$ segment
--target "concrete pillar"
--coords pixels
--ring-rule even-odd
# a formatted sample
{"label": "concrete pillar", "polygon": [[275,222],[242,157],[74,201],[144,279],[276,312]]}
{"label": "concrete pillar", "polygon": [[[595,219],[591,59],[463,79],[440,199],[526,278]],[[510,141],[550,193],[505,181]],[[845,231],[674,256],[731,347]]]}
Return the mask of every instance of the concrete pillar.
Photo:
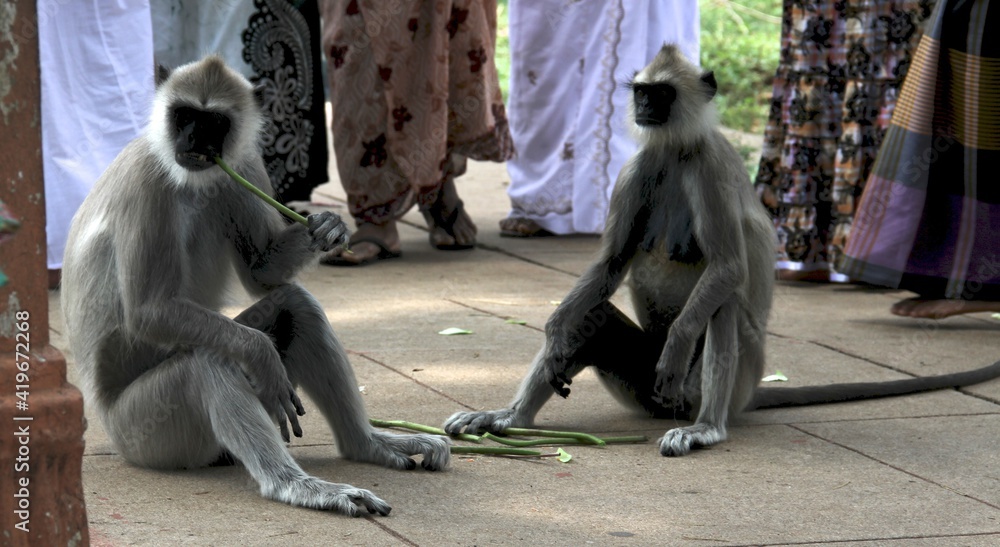
{"label": "concrete pillar", "polygon": [[60,352],[49,345],[44,188],[42,173],[37,14],[35,0],[0,0],[0,197],[21,224],[20,230],[0,247],[0,267],[10,279],[0,290],[0,497],[0,545],[88,545],[89,539],[81,476],[84,423],[81,392],[66,382],[66,361]]}

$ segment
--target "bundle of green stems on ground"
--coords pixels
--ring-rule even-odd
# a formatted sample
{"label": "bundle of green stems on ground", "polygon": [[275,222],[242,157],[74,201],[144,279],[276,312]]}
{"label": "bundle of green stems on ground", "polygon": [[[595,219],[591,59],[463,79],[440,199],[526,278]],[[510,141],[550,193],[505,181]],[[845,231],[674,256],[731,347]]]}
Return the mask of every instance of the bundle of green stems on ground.
{"label": "bundle of green stems on ground", "polygon": [[[649,439],[644,436],[621,436],[600,438],[586,433],[522,428],[507,428],[498,435],[487,432],[481,435],[463,434],[450,435],[440,428],[399,420],[388,420],[370,419],[371,424],[377,427],[406,429],[421,432],[449,436],[456,440],[480,444],[486,439],[506,446],[451,446],[451,454],[482,454],[539,457],[556,456],[556,453],[545,454],[540,451],[527,449],[524,447],[539,446],[576,445],[603,446],[616,443],[634,443],[645,442]],[[509,436],[528,437],[538,437],[531,439],[514,439]]]}

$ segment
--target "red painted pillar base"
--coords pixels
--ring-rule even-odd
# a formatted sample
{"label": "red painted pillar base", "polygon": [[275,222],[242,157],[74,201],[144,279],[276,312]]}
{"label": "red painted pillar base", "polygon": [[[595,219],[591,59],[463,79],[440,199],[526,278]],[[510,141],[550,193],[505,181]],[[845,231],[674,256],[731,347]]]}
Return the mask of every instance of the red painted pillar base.
{"label": "red painted pillar base", "polygon": [[[29,353],[0,353],[0,460],[3,464],[0,506],[5,509],[0,516],[0,544],[41,546],[87,545],[89,541],[86,512],[81,477],[84,432],[83,401],[80,391],[65,381],[66,362],[61,353],[48,345],[41,347],[31,345]],[[18,374],[26,372],[29,379],[27,384],[18,382]]]}
{"label": "red painted pillar base", "polygon": [[41,152],[40,91],[36,2],[32,0],[2,0],[0,8],[0,197],[21,227],[0,249],[0,267],[10,279],[0,290],[0,546],[84,546],[90,544],[81,478],[84,423],[82,397],[77,389],[66,383],[66,363],[64,357],[49,345],[49,338],[44,187]]}

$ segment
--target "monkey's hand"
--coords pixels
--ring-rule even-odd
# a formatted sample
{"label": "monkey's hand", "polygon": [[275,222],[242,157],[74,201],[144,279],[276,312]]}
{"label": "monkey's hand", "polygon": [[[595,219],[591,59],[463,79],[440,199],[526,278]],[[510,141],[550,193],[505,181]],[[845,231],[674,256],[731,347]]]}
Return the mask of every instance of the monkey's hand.
{"label": "monkey's hand", "polygon": [[288,423],[292,425],[292,433],[297,437],[302,437],[302,431],[297,417],[304,415],[305,411],[293,385],[288,378],[286,370],[276,349],[267,334],[260,333],[266,342],[259,345],[258,351],[253,352],[251,360],[247,365],[247,374],[255,393],[267,412],[278,425],[282,437],[285,442],[290,442]]}
{"label": "monkey's hand", "polygon": [[418,465],[412,456],[421,455],[421,466],[428,471],[445,470],[449,465],[451,440],[445,436],[426,434],[398,434],[377,430],[373,428],[369,431],[366,441],[340,447],[341,453],[348,459],[373,463],[394,469],[413,470]]}
{"label": "monkey's hand", "polygon": [[683,408],[685,403],[684,398],[684,385],[690,368],[689,363],[693,349],[693,344],[685,344],[679,336],[675,336],[671,333],[655,369],[657,376],[654,391],[657,395],[653,398],[666,408],[675,409]]}
{"label": "monkey's hand", "polygon": [[544,356],[544,365],[548,371],[549,383],[557,393],[565,399],[572,391],[566,386],[572,383],[571,377],[566,374],[573,357],[586,341],[586,321],[581,324],[567,319],[557,310],[550,318],[545,327],[546,337],[546,346]]}
{"label": "monkey's hand", "polygon": [[519,416],[515,410],[511,408],[490,411],[456,412],[444,422],[443,429],[450,434],[466,433],[476,435],[486,432],[497,434],[510,427],[529,427],[533,425],[531,420],[525,420]]}
{"label": "monkey's hand", "polygon": [[342,218],[338,214],[328,211],[308,215],[308,232],[312,239],[309,249],[314,252],[318,250],[325,252],[348,245],[350,232]]}

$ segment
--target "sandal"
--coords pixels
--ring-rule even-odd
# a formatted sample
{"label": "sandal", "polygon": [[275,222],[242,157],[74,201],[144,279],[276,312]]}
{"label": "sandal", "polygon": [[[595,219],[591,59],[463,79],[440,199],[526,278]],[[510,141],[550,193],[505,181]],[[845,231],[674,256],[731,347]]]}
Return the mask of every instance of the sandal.
{"label": "sandal", "polygon": [[436,244],[434,240],[434,228],[440,228],[454,239],[454,227],[457,220],[464,210],[464,204],[461,199],[458,199],[454,207],[447,217],[444,216],[445,203],[440,198],[430,206],[421,210],[430,228],[429,239],[432,246],[440,250],[461,250],[470,249],[475,246],[475,241],[467,244],[458,243],[446,244]]}
{"label": "sandal", "polygon": [[384,241],[373,237],[362,237],[350,242],[351,246],[363,243],[369,243],[379,248],[378,254],[359,261],[346,259],[342,254],[348,251],[343,251],[338,255],[329,254],[320,259],[321,264],[336,266],[361,266],[370,264],[379,261],[394,258],[398,258],[402,256],[402,252],[391,250]]}
{"label": "sandal", "polygon": [[550,237],[556,234],[543,228],[536,221],[526,218],[504,218],[499,223],[501,237],[521,238]]}

